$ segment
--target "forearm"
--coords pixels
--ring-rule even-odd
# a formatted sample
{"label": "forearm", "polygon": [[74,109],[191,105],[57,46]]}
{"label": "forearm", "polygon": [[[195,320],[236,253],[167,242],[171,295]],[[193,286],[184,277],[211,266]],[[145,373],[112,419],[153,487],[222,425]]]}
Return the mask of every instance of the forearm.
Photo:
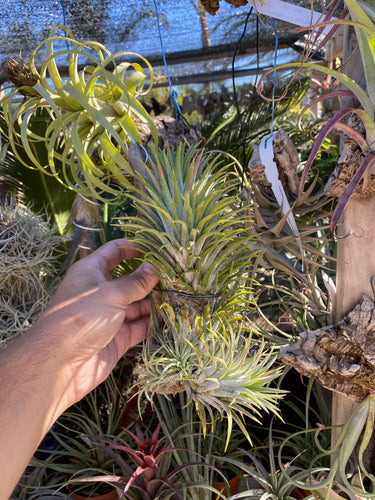
{"label": "forearm", "polygon": [[0,355],[0,500],[7,500],[37,447],[54,422],[64,410],[83,397],[107,377],[121,356],[130,348],[146,338],[150,314],[150,302],[145,298],[159,280],[149,266],[143,265],[132,274],[112,280],[110,273],[121,261],[139,255],[127,240],[115,240],[106,244],[88,257],[72,266],[57,290],[47,309],[31,329],[12,342]]}
{"label": "forearm", "polygon": [[1,487],[0,500],[7,500],[37,447],[56,419],[64,411],[66,404],[64,400],[64,379],[58,369],[58,364],[54,363],[52,352],[34,331],[28,331],[20,338],[10,343],[8,347],[0,353],[0,455]]}

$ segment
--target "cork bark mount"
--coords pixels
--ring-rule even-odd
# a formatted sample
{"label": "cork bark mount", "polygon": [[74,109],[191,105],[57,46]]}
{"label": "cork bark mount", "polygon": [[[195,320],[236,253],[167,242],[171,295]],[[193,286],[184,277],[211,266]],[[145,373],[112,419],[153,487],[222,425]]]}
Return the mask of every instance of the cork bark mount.
{"label": "cork bark mount", "polygon": [[292,366],[303,375],[316,378],[320,384],[329,389],[344,394],[354,401],[361,401],[368,395],[375,395],[375,303],[364,294],[358,304],[339,322],[335,325],[328,326],[314,331],[301,333],[297,342],[291,345],[283,346],[280,350],[280,357],[284,363]]}
{"label": "cork bark mount", "polygon": [[[297,197],[299,181],[296,171],[299,164],[299,159],[297,150],[290,138],[284,130],[280,129],[274,134],[273,143],[274,160],[277,166],[279,177],[286,195],[289,201],[294,201]],[[269,197],[273,198],[271,184],[265,174],[265,167],[261,162],[259,152],[259,148],[256,144],[253,149],[253,154],[249,164],[249,171],[251,183],[256,185],[261,192]]]}

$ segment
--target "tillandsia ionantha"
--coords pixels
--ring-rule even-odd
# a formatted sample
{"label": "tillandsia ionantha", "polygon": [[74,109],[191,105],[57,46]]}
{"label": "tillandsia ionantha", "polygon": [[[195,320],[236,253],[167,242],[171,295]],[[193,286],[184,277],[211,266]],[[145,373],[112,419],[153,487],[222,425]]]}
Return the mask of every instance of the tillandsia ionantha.
{"label": "tillandsia ionantha", "polygon": [[[146,77],[145,67],[149,72],[152,86],[152,68],[146,59],[134,53],[124,52],[112,54],[102,44],[92,41],[77,41],[67,27],[59,26],[52,32],[51,36],[39,44],[32,53],[28,65],[19,65],[14,61],[4,63],[3,68],[8,73],[13,85],[1,102],[8,129],[9,142],[14,152],[22,163],[54,176],[70,188],[87,196],[93,195],[97,199],[102,199],[104,194],[115,196],[121,193],[128,185],[129,165],[127,159],[127,145],[135,141],[141,142],[137,122],[147,127],[156,143],[157,137],[156,129],[149,115],[137,98],[148,91],[143,88]],[[38,113],[44,110],[48,113],[48,128],[42,127],[43,135],[31,124],[38,119]],[[48,163],[42,163],[32,144],[44,142],[48,153]],[[68,64],[68,78],[63,78],[56,63],[65,59]],[[44,52],[44,59],[38,72],[37,61]],[[27,162],[19,152],[20,144],[28,157]]]}
{"label": "tillandsia ionantha", "polygon": [[168,147],[164,153],[154,147],[150,150],[147,161],[141,154],[132,163],[137,181],[132,196],[137,215],[125,218],[124,228],[133,235],[134,240],[146,259],[158,270],[160,281],[157,289],[153,291],[154,311],[152,329],[143,351],[143,359],[139,374],[140,391],[151,399],[156,392],[170,397],[182,391],[187,392],[189,403],[194,403],[205,430],[207,421],[213,419],[215,411],[228,420],[228,441],[234,420],[249,438],[243,419],[244,415],[256,418],[264,411],[277,412],[277,401],[281,392],[269,385],[280,373],[273,366],[275,354],[252,340],[246,321],[246,312],[251,306],[247,282],[253,242],[244,229],[246,212],[239,199],[239,176],[217,154],[180,144],[175,151]]}

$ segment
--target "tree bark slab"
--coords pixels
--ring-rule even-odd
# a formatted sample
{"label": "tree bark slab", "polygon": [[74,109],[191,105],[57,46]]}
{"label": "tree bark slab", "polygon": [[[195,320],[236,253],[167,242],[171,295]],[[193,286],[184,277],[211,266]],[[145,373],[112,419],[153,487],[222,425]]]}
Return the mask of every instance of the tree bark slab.
{"label": "tree bark slab", "polygon": [[280,355],[283,362],[294,367],[299,372],[306,376],[316,378],[320,384],[329,389],[342,394],[355,401],[361,401],[369,394],[375,395],[375,303],[364,294],[357,305],[339,322],[335,325],[328,326],[314,331],[301,333],[298,341],[294,344],[281,347]]}

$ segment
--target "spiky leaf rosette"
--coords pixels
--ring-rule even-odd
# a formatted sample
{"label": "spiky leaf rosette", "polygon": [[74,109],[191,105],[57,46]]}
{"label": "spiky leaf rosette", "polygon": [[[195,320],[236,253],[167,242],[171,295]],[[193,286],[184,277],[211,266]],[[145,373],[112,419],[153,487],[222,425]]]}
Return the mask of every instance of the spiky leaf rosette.
{"label": "spiky leaf rosette", "polygon": [[[188,403],[193,403],[202,422],[204,433],[208,422],[213,421],[216,413],[227,418],[227,441],[230,436],[234,422],[240,427],[246,437],[250,440],[243,418],[244,416],[257,420],[266,412],[273,412],[277,414],[277,402],[283,394],[269,384],[281,373],[273,367],[276,355],[271,351],[266,350],[264,345],[254,344],[245,326],[237,321],[231,320],[224,314],[219,314],[206,323],[202,318],[197,318],[194,325],[177,323],[173,333],[167,323],[163,331],[156,332],[154,337],[145,344],[143,353],[144,361],[139,370],[140,379],[136,382],[141,386],[141,393],[151,399],[154,393],[160,393],[168,396],[182,391],[186,392]],[[173,320],[175,316],[170,304],[163,307]]]}
{"label": "spiky leaf rosette", "polygon": [[137,217],[126,218],[125,229],[134,234],[133,238],[146,259],[157,269],[161,280],[157,297],[158,302],[174,303],[179,310],[186,310],[193,324],[196,315],[209,314],[228,306],[229,301],[244,290],[245,275],[252,250],[251,240],[244,230],[245,211],[240,206],[237,195],[239,182],[233,168],[229,168],[217,154],[209,154],[193,146],[189,148],[182,144],[174,151],[168,147],[165,153],[153,148],[149,164],[142,163],[142,172],[136,173],[140,187],[134,193],[134,204],[137,210]]}
{"label": "spiky leaf rosette", "polygon": [[275,357],[250,341],[240,318],[248,304],[245,299],[248,264],[253,256],[251,240],[245,231],[245,207],[241,206],[237,197],[239,182],[233,168],[223,161],[223,157],[213,153],[209,154],[195,146],[188,148],[182,144],[175,151],[169,148],[164,152],[153,149],[147,162],[134,162],[139,187],[134,190],[134,203],[138,216],[126,218],[125,228],[134,234],[133,238],[146,259],[157,269],[161,278],[158,289],[153,292],[154,304],[153,327],[143,350],[143,360],[139,374],[140,393],[150,398],[156,393],[167,395],[185,392],[190,403],[195,405],[205,431],[208,419],[213,420],[219,414],[228,420],[228,440],[235,421],[246,435],[243,416],[258,418],[263,411],[276,411],[276,401],[280,393],[268,385],[279,373],[271,368]]}

